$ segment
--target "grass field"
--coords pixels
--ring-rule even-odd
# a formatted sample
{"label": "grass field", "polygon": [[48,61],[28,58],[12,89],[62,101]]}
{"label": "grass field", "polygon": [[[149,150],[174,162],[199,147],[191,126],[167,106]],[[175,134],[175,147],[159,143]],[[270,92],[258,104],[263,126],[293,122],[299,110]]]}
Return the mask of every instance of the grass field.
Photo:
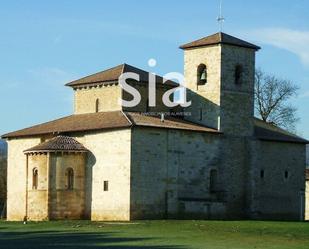
{"label": "grass field", "polygon": [[309,223],[279,222],[235,221],[142,221],[127,223],[92,222],[88,221],[63,221],[31,223],[24,225],[20,222],[10,222],[0,221],[0,249],[18,248],[37,249],[63,248],[78,249],[128,249],[132,248],[147,249],[197,249],[220,249],[224,248],[235,249],[259,248],[264,249],[273,248],[288,249],[309,248]]}

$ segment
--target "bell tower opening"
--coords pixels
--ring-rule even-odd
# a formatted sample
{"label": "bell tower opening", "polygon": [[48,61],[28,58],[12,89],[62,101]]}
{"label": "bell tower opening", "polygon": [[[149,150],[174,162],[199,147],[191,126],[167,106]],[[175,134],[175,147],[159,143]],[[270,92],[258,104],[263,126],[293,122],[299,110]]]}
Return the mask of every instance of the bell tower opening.
{"label": "bell tower opening", "polygon": [[235,69],[234,80],[236,85],[240,85],[242,84],[243,76],[243,69],[242,65],[236,65]]}
{"label": "bell tower opening", "polygon": [[207,82],[207,68],[205,64],[200,64],[197,69],[197,85],[205,85]]}

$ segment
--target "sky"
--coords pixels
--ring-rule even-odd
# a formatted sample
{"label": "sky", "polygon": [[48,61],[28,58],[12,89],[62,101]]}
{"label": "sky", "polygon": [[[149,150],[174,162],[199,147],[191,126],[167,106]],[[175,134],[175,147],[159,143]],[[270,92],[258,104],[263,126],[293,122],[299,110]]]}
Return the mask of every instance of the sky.
{"label": "sky", "polygon": [[[5,133],[72,114],[73,110],[73,91],[64,84],[75,79],[115,66],[124,62],[161,75],[171,72],[183,72],[183,51],[177,47],[183,44],[219,31],[219,26],[216,20],[219,12],[219,0],[194,0],[190,1],[180,0],[159,0],[153,1],[131,0],[106,1],[102,0],[63,0],[43,1],[23,0],[1,1],[0,13],[0,135]],[[300,87],[299,95],[292,100],[298,111],[300,119],[297,129],[299,134],[309,139],[309,1],[303,0],[288,1],[276,0],[245,1],[237,0],[229,1],[223,0],[223,14],[226,20],[223,27],[224,32],[256,44],[263,48],[257,54],[257,66],[266,72],[274,74],[281,78],[291,80]],[[150,68],[147,63],[150,58],[156,59],[157,66]]]}

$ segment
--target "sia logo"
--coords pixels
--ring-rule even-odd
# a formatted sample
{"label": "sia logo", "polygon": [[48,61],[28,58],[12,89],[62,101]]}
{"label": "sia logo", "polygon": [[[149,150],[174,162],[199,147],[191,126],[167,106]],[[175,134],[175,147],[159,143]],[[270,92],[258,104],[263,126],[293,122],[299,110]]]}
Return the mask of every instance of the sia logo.
{"label": "sia logo", "polygon": [[[173,88],[168,90],[164,93],[162,97],[162,101],[164,105],[171,108],[179,105],[182,107],[187,107],[191,105],[191,101],[187,101],[186,96],[186,88],[184,85],[184,77],[181,73],[175,72],[171,72],[163,75],[163,84],[169,81],[175,81],[179,83],[179,86]],[[130,80],[140,82],[140,75],[136,73],[132,72],[127,72],[122,74],[119,78],[119,83],[122,89],[133,96],[133,99],[128,101],[128,100],[120,99],[122,107],[135,107],[140,103],[141,99],[141,95],[139,91],[128,83],[126,82]],[[156,73],[148,73],[148,91],[149,107],[156,107]],[[148,62],[148,66],[152,67],[156,66],[156,60],[150,59]],[[171,101],[172,96],[173,96],[178,94],[178,101]]]}

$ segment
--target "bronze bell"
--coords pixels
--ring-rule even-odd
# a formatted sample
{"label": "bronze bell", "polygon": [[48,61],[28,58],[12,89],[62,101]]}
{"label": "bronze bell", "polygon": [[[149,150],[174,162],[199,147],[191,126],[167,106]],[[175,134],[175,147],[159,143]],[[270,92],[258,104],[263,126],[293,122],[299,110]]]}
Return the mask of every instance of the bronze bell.
{"label": "bronze bell", "polygon": [[201,75],[200,78],[200,82],[202,83],[206,83],[207,79],[206,75],[206,71],[204,70]]}

